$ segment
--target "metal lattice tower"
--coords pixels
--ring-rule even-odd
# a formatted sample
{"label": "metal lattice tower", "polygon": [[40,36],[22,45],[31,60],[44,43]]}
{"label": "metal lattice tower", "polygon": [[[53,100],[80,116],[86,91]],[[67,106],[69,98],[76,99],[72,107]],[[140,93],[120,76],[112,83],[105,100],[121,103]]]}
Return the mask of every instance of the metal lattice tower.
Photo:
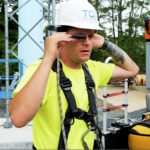
{"label": "metal lattice tower", "polygon": [[[17,84],[20,79],[20,78],[23,73],[22,66],[27,66],[27,65],[14,51],[23,40],[27,37],[29,37],[32,42],[38,47],[40,48],[43,53],[44,50],[35,39],[35,37],[32,37],[30,34],[39,23],[40,22],[44,20],[48,20],[48,25],[53,24],[55,24],[55,4],[60,1],[58,0],[24,0],[24,4],[23,2],[22,5],[19,5],[19,0],[12,5],[10,4],[12,3],[11,0],[4,0],[5,4],[5,69],[6,67],[5,76],[6,94],[6,122],[4,123],[4,127],[7,128],[13,127],[9,119],[9,108],[8,110],[10,100],[10,96],[9,91],[10,93],[9,73],[10,67],[9,69],[9,64],[11,61],[9,57],[10,53],[11,54],[15,57],[19,64],[19,72],[20,76],[16,82]],[[18,12],[24,7],[32,1],[32,2],[34,1],[43,8],[43,15],[31,28],[27,30],[24,28],[22,26],[19,22],[19,21],[15,19],[14,15],[19,13]],[[13,20],[16,24],[25,34],[9,49],[10,45],[9,47],[9,19]],[[10,12],[8,12],[9,6],[11,5],[14,9],[17,5],[18,6],[16,9]],[[41,29],[44,33],[44,29],[45,28]],[[48,32],[48,36],[49,35],[52,33]],[[47,4],[47,5],[44,4],[48,3]]]}

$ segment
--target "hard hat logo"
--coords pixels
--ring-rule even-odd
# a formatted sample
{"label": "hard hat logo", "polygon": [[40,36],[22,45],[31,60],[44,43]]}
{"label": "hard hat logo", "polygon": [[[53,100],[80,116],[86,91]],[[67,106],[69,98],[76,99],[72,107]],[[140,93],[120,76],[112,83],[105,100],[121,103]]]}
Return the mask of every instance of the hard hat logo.
{"label": "hard hat logo", "polygon": [[82,10],[83,14],[84,12],[84,17],[87,18],[96,18],[94,11],[90,10]]}

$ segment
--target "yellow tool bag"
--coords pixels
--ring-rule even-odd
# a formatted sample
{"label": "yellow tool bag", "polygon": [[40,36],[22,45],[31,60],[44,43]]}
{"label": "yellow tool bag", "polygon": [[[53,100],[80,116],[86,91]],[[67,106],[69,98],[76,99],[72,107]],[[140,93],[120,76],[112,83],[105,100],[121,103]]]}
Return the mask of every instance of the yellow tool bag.
{"label": "yellow tool bag", "polygon": [[135,124],[129,131],[128,142],[130,150],[131,149],[150,149],[150,120],[145,120],[145,121]]}

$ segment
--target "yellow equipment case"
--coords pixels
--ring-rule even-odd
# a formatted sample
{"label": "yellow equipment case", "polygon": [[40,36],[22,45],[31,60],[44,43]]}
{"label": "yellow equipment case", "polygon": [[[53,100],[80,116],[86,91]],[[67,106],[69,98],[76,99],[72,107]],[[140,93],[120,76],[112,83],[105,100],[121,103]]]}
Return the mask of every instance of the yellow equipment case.
{"label": "yellow equipment case", "polygon": [[150,120],[145,120],[145,121],[135,124],[129,131],[128,141],[129,147],[129,149],[142,149],[142,150],[146,149],[150,149]]}

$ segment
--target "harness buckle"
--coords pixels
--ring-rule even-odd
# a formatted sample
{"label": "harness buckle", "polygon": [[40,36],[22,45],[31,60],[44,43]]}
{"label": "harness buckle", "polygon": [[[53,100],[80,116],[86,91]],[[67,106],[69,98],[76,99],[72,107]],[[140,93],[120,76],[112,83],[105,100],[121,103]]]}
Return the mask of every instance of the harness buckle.
{"label": "harness buckle", "polygon": [[85,114],[84,110],[83,112],[77,114],[79,115],[78,118],[79,119],[83,119],[85,115]]}
{"label": "harness buckle", "polygon": [[79,108],[77,113],[75,113],[74,117],[78,119],[84,120],[87,124],[92,124],[93,120],[96,115],[97,114],[93,114],[80,109]]}
{"label": "harness buckle", "polygon": [[93,121],[93,120],[96,115],[96,114],[87,113],[84,120],[85,120],[87,124],[91,123],[91,126]]}
{"label": "harness buckle", "polygon": [[65,80],[60,84],[63,90],[64,89],[66,91],[70,90],[72,86],[72,84],[70,80],[68,79]]}

